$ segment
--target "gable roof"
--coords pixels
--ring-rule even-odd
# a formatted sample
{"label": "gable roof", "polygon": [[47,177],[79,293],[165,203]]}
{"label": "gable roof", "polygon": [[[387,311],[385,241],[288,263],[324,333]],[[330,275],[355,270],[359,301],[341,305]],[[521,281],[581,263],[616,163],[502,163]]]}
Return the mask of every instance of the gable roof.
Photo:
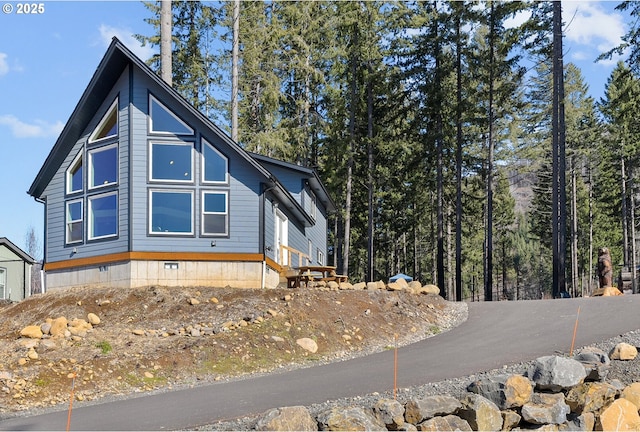
{"label": "gable roof", "polygon": [[16,255],[20,257],[24,261],[33,264],[37,261],[29,255],[18,247],[5,237],[0,237],[0,246],[4,246]]}
{"label": "gable roof", "polygon": [[240,157],[252,166],[264,179],[275,195],[282,203],[298,220],[306,226],[312,225],[313,221],[301,206],[278,180],[278,179],[209,119],[194,107],[172,87],[163,80],[144,62],[134,54],[115,36],[112,41],[83,94],[29,189],[27,193],[37,199],[41,198],[44,191],[91,120],[126,67],[131,66],[138,69],[170,95],[174,101],[180,104],[213,132]]}
{"label": "gable roof", "polygon": [[274,165],[297,172],[307,180],[311,189],[315,194],[317,199],[324,205],[328,212],[335,212],[337,208],[335,204],[318,175],[316,170],[314,169],[283,161],[255,153],[250,152],[249,154],[255,159],[262,163]]}

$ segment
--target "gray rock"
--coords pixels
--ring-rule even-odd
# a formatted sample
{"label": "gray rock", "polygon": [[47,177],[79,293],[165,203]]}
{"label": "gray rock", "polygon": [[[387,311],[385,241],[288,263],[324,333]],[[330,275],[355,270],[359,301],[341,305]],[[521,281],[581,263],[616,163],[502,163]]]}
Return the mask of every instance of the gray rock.
{"label": "gray rock", "polygon": [[565,402],[564,394],[560,393],[535,393],[530,402],[524,405],[521,410],[522,419],[527,422],[540,425],[547,424],[564,424],[567,420],[567,416],[571,410]]}
{"label": "gray rock", "polygon": [[255,426],[255,430],[264,431],[318,431],[317,423],[310,414],[307,408],[302,406],[295,406],[272,409],[259,418]]}
{"label": "gray rock", "polygon": [[419,424],[416,430],[423,431],[430,431],[434,432],[447,431],[471,431],[473,430],[467,421],[455,415],[450,415],[442,417],[435,417]]}
{"label": "gray rock", "polygon": [[459,400],[451,396],[445,395],[437,395],[433,396],[429,396],[422,399],[410,399],[405,405],[405,420],[410,423],[416,425],[428,419],[438,416],[444,416],[456,413],[458,409],[462,408],[462,405]]}
{"label": "gray rock", "polygon": [[559,431],[576,431],[580,432],[585,431],[593,431],[595,424],[595,415],[592,413],[584,413],[580,415],[574,414],[572,413],[567,416],[567,422],[559,426]]}
{"label": "gray rock", "polygon": [[586,371],[583,365],[576,360],[557,356],[545,356],[537,359],[529,369],[527,373],[528,378],[534,382],[537,389],[546,390],[556,392],[568,389],[582,383],[586,377]]}
{"label": "gray rock", "polygon": [[587,375],[585,379],[588,381],[603,381],[605,380],[610,368],[610,358],[604,351],[594,347],[586,347],[574,355],[574,359],[581,363],[584,367]]}
{"label": "gray rock", "polygon": [[488,399],[480,395],[473,393],[469,393],[461,400],[462,408],[458,411],[458,415],[463,419],[467,421],[473,430],[488,431],[497,431],[501,430],[503,422],[501,413],[497,405]]}
{"label": "gray rock", "polygon": [[381,399],[373,406],[373,412],[376,418],[386,425],[387,429],[392,430],[397,430],[405,423],[404,416],[405,410],[402,404],[396,400],[390,399]]}
{"label": "gray rock", "polygon": [[529,401],[533,393],[533,387],[530,381],[526,378],[520,375],[510,375],[505,374],[501,375],[485,377],[473,382],[468,386],[467,390],[480,395],[492,401],[502,410],[518,407]]}
{"label": "gray rock", "polygon": [[386,430],[385,424],[379,421],[370,411],[358,406],[350,406],[346,407],[336,407],[322,412],[318,414],[317,419],[319,430],[328,431],[346,431],[350,430],[367,431],[377,431]]}

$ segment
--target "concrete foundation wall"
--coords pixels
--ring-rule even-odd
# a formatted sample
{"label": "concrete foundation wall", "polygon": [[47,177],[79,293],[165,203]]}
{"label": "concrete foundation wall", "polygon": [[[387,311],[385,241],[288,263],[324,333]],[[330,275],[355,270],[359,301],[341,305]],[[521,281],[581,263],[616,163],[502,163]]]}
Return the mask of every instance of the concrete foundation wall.
{"label": "concrete foundation wall", "polygon": [[246,288],[258,289],[262,287],[263,270],[264,272],[264,288],[274,288],[280,283],[278,272],[259,262],[162,261],[131,261],[97,266],[89,266],[63,270],[49,271],[45,273],[46,290],[76,287],[119,287],[123,288],[153,286],[176,287],[196,287],[200,286],[219,287]]}

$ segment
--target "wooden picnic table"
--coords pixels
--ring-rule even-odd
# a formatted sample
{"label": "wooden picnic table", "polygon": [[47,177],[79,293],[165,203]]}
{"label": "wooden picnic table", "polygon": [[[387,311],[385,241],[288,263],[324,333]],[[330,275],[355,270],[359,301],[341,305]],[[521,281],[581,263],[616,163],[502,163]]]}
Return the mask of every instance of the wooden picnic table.
{"label": "wooden picnic table", "polygon": [[300,287],[303,282],[307,284],[312,281],[316,282],[321,281],[327,282],[332,281],[338,282],[336,283],[346,282],[348,278],[346,275],[340,275],[336,274],[336,266],[319,266],[307,265],[305,266],[301,266],[296,269],[298,273],[287,277],[288,287],[291,288],[295,288]]}

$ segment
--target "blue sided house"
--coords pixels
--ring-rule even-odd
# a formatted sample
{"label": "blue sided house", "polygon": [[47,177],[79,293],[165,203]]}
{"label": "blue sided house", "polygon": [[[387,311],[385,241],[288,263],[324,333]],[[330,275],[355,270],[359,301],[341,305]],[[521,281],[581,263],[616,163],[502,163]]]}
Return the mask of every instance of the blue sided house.
{"label": "blue sided house", "polygon": [[247,152],[176,92],[115,37],[71,116],[29,189],[28,193],[44,205],[45,231],[44,264],[46,289],[82,286],[138,287],[147,286],[226,286],[242,288],[276,287],[287,268],[303,265],[324,265],[327,254],[327,215],[335,210],[335,206],[314,170]]}

